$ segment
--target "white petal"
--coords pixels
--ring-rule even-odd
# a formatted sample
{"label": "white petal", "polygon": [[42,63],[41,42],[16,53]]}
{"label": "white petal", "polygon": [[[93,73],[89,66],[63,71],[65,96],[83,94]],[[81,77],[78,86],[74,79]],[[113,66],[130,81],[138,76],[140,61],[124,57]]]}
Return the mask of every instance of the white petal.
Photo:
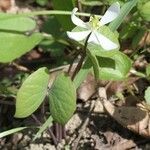
{"label": "white petal", "polygon": [[89,35],[91,31],[89,29],[88,31],[74,32],[67,32],[68,37],[74,40],[79,41],[83,40],[84,39]]}
{"label": "white petal", "polygon": [[90,37],[89,40],[89,42],[92,42],[99,45],[106,50],[109,50],[107,51],[114,49],[115,49],[119,46],[113,42],[101,34],[96,32],[93,32]]}
{"label": "white petal", "polygon": [[112,4],[108,9],[102,18],[101,17],[100,24],[103,25],[104,25],[112,21],[119,15],[120,11],[120,5],[117,1],[116,3]]}
{"label": "white petal", "polygon": [[77,26],[82,27],[87,29],[87,26],[85,22],[84,22],[79,18],[75,16],[76,11],[77,13],[78,8],[74,8],[72,12],[71,19],[73,23]]}

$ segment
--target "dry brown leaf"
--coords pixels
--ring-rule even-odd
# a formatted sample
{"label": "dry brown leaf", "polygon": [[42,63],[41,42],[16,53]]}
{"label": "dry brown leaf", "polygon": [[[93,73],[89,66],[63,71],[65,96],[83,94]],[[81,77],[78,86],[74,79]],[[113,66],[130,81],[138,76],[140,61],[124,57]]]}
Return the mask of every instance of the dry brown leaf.
{"label": "dry brown leaf", "polygon": [[0,0],[0,8],[2,11],[6,11],[6,10],[10,9],[11,5],[11,0]]}
{"label": "dry brown leaf", "polygon": [[109,97],[114,94],[118,92],[120,92],[124,91],[124,90],[129,88],[129,86],[136,82],[139,78],[140,77],[129,77],[129,78],[123,81],[115,81],[111,83],[107,90],[107,96]]}
{"label": "dry brown leaf", "polygon": [[96,82],[94,76],[92,74],[88,74],[86,78],[82,84],[80,86],[77,91],[77,94],[78,98],[85,102],[86,101],[96,92]]}
{"label": "dry brown leaf", "polygon": [[103,103],[104,107],[109,114],[111,116],[119,123],[123,126],[136,133],[145,137],[150,137],[150,119],[149,112],[145,109],[141,107],[125,106],[117,107],[115,106],[107,100],[106,94],[105,95],[105,97],[104,98],[104,94],[101,95],[101,93],[106,93],[105,88],[99,88],[99,96],[101,99]]}
{"label": "dry brown leaf", "polygon": [[125,150],[130,149],[134,147],[136,147],[136,143],[132,140],[125,140],[123,141],[122,141],[118,143],[112,147],[112,150]]}
{"label": "dry brown leaf", "polygon": [[135,106],[138,105],[136,104],[140,102],[139,101],[138,97],[137,97],[133,95],[130,95],[126,97],[125,100],[125,105],[128,106]]}

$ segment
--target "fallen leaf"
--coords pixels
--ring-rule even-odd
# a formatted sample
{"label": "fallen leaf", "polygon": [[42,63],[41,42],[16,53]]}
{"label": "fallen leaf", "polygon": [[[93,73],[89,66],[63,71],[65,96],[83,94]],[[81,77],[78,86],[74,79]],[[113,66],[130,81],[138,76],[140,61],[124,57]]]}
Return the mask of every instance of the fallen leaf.
{"label": "fallen leaf", "polygon": [[2,11],[6,11],[6,10],[10,9],[11,5],[11,0],[0,0],[0,8]]}
{"label": "fallen leaf", "polygon": [[[98,93],[101,100],[103,104],[105,109],[112,118],[113,118],[119,123],[126,128],[127,128],[132,131],[136,133],[145,137],[150,137],[150,118],[148,110],[142,105],[142,107],[140,106],[135,107],[131,106],[123,106],[117,107],[112,104],[107,98],[106,94],[103,94],[103,95],[100,93],[106,93],[106,92],[105,88],[99,88],[99,93]],[[103,96],[105,95],[105,97]]]}
{"label": "fallen leaf", "polygon": [[96,82],[94,76],[92,74],[88,74],[86,78],[80,86],[77,91],[77,97],[81,100],[85,102],[86,101],[96,92]]}

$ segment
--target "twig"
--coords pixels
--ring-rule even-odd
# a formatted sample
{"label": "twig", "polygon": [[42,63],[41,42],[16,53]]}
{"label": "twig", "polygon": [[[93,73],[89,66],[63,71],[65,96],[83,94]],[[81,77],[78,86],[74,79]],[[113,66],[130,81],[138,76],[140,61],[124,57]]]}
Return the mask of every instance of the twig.
{"label": "twig", "polygon": [[90,105],[90,109],[86,119],[85,120],[80,130],[78,131],[79,135],[78,136],[74,141],[72,150],[77,150],[77,147],[79,142],[82,137],[83,133],[85,130],[89,122],[91,114],[94,108],[95,104],[95,102],[94,102]]}
{"label": "twig", "polygon": [[29,72],[29,69],[26,67],[18,64],[14,62],[12,62],[12,65],[16,67],[18,70],[26,72]]}

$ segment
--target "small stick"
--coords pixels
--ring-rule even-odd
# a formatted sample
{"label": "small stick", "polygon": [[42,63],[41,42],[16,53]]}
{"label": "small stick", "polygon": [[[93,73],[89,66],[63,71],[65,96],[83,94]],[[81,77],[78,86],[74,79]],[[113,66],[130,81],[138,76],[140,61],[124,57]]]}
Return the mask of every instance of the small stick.
{"label": "small stick", "polygon": [[12,65],[16,67],[19,71],[29,72],[29,69],[26,67],[18,64],[14,62],[12,62]]}

